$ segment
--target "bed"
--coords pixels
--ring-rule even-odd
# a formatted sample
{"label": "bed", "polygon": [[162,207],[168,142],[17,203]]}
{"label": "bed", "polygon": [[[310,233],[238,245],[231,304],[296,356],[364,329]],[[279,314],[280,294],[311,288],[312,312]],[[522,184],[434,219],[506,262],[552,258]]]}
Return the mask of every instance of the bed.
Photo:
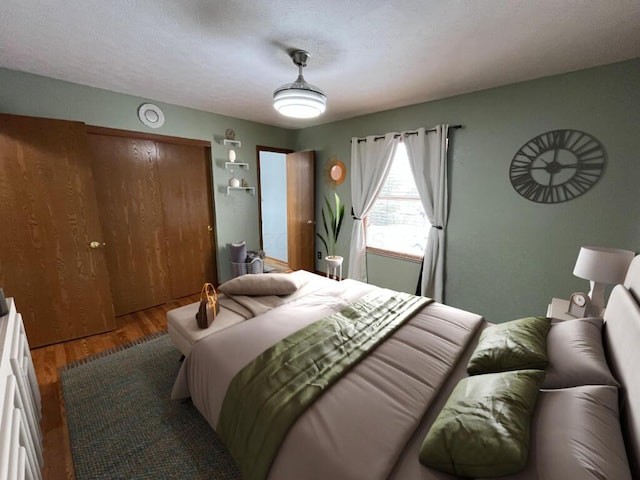
{"label": "bed", "polygon": [[[284,274],[270,274],[266,277],[251,275],[244,275],[224,284],[223,290],[228,293],[218,292],[218,303],[220,308],[214,323],[205,329],[200,329],[194,319],[199,307],[199,301],[171,310],[167,312],[167,324],[169,337],[178,350],[185,356],[189,354],[193,344],[213,334],[297,299],[333,283],[331,279],[319,276],[303,270],[299,270],[286,275],[289,280],[285,283],[288,287],[273,288],[273,283],[277,284],[285,278]],[[247,285],[250,290],[253,284],[261,284],[260,280],[273,280],[272,288],[265,291],[255,291],[261,295],[244,295]]]}
{"label": "bed", "polygon": [[[266,471],[243,470],[243,478],[292,479],[405,479],[440,480],[460,477],[424,465],[420,460],[423,442],[459,384],[468,378],[467,365],[487,324],[481,316],[435,302],[422,305],[376,347],[334,382],[292,422]],[[640,260],[634,259],[624,285],[617,286],[612,293],[603,324],[601,319],[574,320],[550,326],[547,342],[550,362],[545,380],[557,383],[540,389],[531,419],[525,470],[501,478],[525,479],[588,478],[640,478],[640,384],[638,377],[640,334]],[[174,399],[190,398],[202,415],[219,434],[226,421],[226,392],[250,362],[280,340],[365,298],[388,296],[387,290],[352,280],[331,283],[197,342],[183,363],[173,390]],[[586,332],[572,339],[575,329]],[[252,464],[252,458],[244,458],[244,463]],[[597,345],[584,345],[596,339]]]}

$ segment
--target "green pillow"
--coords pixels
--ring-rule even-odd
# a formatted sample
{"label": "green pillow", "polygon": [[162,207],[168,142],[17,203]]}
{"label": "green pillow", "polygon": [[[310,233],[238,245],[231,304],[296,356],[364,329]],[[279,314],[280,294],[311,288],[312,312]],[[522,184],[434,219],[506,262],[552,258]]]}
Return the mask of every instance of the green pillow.
{"label": "green pillow", "polygon": [[419,456],[421,463],[429,467],[458,476],[476,478],[495,477],[517,473],[526,467],[529,450],[530,428],[531,419],[540,387],[544,378],[544,370],[519,370],[464,378],[457,385],[423,441]]}
{"label": "green pillow", "polygon": [[476,348],[467,366],[467,370],[470,375],[525,369],[545,369],[548,363],[546,348],[546,337],[551,325],[551,319],[543,317],[529,317],[487,327],[482,333]]}

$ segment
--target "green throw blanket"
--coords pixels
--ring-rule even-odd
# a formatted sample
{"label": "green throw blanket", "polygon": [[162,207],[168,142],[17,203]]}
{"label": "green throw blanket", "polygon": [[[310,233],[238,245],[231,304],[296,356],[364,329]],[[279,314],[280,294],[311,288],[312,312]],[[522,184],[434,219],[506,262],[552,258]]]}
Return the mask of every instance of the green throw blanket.
{"label": "green throw blanket", "polygon": [[291,426],[311,403],[412,316],[419,308],[431,302],[428,298],[382,289],[374,292],[351,304],[340,312],[313,323],[287,337],[268,349],[246,366],[233,378],[224,399],[217,431],[240,466],[244,480],[265,479],[282,442]]}

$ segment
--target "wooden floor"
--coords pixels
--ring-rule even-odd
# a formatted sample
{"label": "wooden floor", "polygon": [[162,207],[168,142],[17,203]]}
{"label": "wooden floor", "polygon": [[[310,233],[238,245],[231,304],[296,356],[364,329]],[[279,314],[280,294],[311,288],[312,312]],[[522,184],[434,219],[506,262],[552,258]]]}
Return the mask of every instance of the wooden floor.
{"label": "wooden floor", "polygon": [[266,256],[264,259],[264,264],[265,272],[271,272],[275,273],[290,272],[292,271],[287,263],[283,261],[273,258]]}
{"label": "wooden floor", "polygon": [[129,342],[166,328],[166,311],[197,301],[200,295],[193,295],[153,308],[122,316],[116,319],[117,329],[111,332],[31,350],[42,398],[42,415],[41,427],[43,432],[44,454],[44,463],[43,476],[44,480],[74,479],[73,466],[61,390],[59,368],[66,364]]}

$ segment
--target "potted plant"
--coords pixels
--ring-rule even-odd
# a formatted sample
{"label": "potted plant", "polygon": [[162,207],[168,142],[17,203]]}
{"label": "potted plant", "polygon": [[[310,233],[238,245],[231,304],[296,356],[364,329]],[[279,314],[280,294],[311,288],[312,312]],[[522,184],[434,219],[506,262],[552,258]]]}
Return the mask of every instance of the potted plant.
{"label": "potted plant", "polygon": [[323,233],[317,233],[324,246],[327,253],[326,260],[330,268],[338,268],[342,263],[343,257],[336,255],[336,251],[337,243],[345,213],[345,207],[336,192],[334,195],[334,205],[324,196],[326,211],[323,207],[322,214]]}

